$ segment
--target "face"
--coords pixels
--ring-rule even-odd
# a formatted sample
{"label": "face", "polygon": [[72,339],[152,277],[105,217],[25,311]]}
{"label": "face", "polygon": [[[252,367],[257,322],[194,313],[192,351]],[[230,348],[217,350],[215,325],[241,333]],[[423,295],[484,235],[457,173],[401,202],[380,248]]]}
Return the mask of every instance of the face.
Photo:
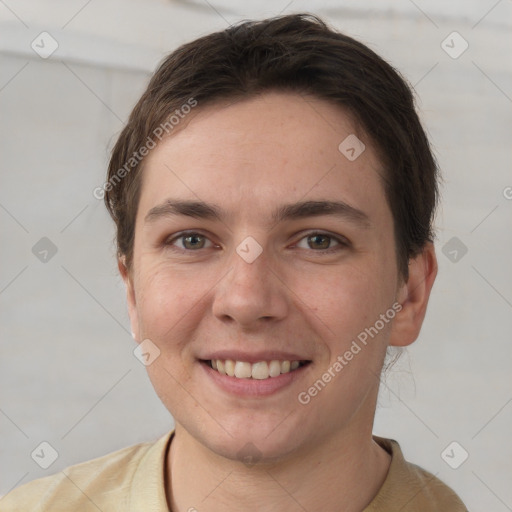
{"label": "face", "polygon": [[[396,302],[403,292],[397,270],[392,214],[386,200],[381,179],[383,171],[370,140],[358,131],[345,111],[323,100],[282,93],[270,93],[230,105],[210,106],[198,111],[184,128],[159,144],[146,159],[136,222],[132,272],[125,275],[132,328],[138,341],[149,339],[161,353],[147,369],[156,391],[178,425],[210,451],[236,460],[249,448],[267,459],[289,456],[352,431],[372,428],[379,374],[397,313]],[[365,149],[354,161],[337,148],[352,133],[365,143]]]}

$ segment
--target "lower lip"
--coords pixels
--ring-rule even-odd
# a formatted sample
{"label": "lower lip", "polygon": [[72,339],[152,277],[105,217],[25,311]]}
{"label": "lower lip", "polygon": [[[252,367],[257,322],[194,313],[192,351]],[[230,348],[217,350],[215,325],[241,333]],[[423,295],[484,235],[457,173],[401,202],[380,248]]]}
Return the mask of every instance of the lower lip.
{"label": "lower lip", "polygon": [[256,397],[269,396],[283,389],[302,376],[304,372],[309,365],[305,365],[287,373],[283,373],[276,377],[270,377],[266,379],[239,378],[221,374],[207,365],[206,363],[200,362],[200,365],[210,379],[223,390],[235,395],[245,397],[251,396]]}

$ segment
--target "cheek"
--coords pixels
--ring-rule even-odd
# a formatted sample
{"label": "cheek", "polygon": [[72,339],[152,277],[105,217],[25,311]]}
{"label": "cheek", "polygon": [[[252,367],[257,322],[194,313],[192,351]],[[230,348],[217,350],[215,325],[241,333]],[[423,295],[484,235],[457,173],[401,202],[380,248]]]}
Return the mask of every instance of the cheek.
{"label": "cheek", "polygon": [[329,338],[342,344],[369,324],[373,322],[392,304],[388,304],[392,297],[391,287],[385,288],[384,281],[382,274],[383,270],[376,260],[373,265],[358,266],[353,265],[332,269],[327,276],[324,269],[320,269],[314,274],[309,272],[306,278],[301,275],[295,283],[294,289],[312,315],[313,314],[324,324],[326,333]]}
{"label": "cheek", "polygon": [[189,326],[197,325],[203,309],[203,305],[208,293],[212,286],[209,279],[202,272],[200,277],[189,271],[185,274],[178,269],[170,270],[166,265],[161,264],[152,266],[147,266],[140,276],[137,298],[137,305],[139,320],[145,336],[150,338],[159,345],[178,344],[172,342],[184,339],[180,333],[187,330]]}
{"label": "cheek", "polygon": [[208,279],[194,279],[188,272],[186,276],[178,270],[170,270],[167,265],[149,263],[146,267],[141,265],[142,271],[139,276],[139,284],[137,296],[137,309],[143,337],[148,338],[159,347],[160,353],[154,363],[146,367],[147,372],[155,390],[162,401],[170,409],[175,410],[184,397],[179,391],[182,387],[188,388],[191,379],[190,370],[193,358],[190,354],[190,342],[203,314],[203,300],[208,289]]}
{"label": "cheek", "polygon": [[[393,288],[383,276],[386,269],[379,258],[375,258],[370,265],[367,258],[365,266],[354,265],[348,266],[331,273],[328,279],[307,280],[303,280],[303,294],[309,298],[305,302],[312,307],[312,313],[322,321],[315,324],[322,327],[322,343],[325,350],[325,358],[320,361],[313,381],[329,371],[337,377],[325,375],[328,380],[332,378],[333,384],[318,403],[339,403],[342,411],[342,401],[348,409],[356,405],[375,382],[375,378],[379,375],[387,344],[391,323],[380,320],[380,316],[390,309],[394,299]],[[377,321],[378,330],[374,327]]]}

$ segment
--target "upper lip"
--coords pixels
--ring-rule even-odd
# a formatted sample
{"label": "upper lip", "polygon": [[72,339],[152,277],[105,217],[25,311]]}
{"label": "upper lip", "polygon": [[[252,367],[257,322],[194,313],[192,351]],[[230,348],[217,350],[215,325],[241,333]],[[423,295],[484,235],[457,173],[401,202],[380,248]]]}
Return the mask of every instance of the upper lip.
{"label": "upper lip", "polygon": [[291,352],[278,351],[274,350],[266,351],[248,352],[237,350],[220,350],[209,353],[199,359],[206,360],[229,360],[246,362],[250,363],[254,363],[262,361],[270,361],[274,360],[285,361],[307,361],[311,359]]}

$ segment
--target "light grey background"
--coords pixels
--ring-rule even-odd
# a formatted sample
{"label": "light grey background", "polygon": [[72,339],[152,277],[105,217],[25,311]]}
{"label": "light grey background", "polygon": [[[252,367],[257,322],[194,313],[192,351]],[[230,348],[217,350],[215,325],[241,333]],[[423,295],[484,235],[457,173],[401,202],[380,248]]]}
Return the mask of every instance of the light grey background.
{"label": "light grey background", "polygon": [[[113,227],[101,201],[94,198],[92,190],[103,182],[110,149],[157,63],[179,44],[239,20],[308,10],[320,15],[337,28],[365,42],[403,72],[418,92],[420,112],[435,148],[444,177],[442,204],[437,220],[439,273],[421,336],[389,374],[381,393],[374,432],[399,441],[407,458],[429,470],[453,487],[471,510],[512,511],[512,449],[509,436],[512,416],[512,271],[512,183],[510,142],[512,138],[512,0],[440,1],[259,1],[249,8],[240,0],[202,1],[69,1],[1,0],[0,5],[0,223],[2,235],[0,277],[1,325],[0,410],[0,496],[15,486],[137,442],[155,439],[172,427],[172,418],[156,397],[142,365],[133,355],[135,344],[130,335],[122,283],[116,272]],[[43,471],[29,455],[43,441],[49,442],[60,454],[52,466]],[[452,469],[440,455],[455,440],[470,456],[458,469]],[[45,60],[30,47],[45,30],[58,42],[58,50]],[[451,58],[440,45],[455,30],[470,46],[459,58]],[[44,236],[57,246],[57,253],[44,264],[31,249]],[[444,245],[455,236],[468,249],[465,255],[456,247],[458,261],[452,261],[454,247]],[[445,44],[460,50],[463,41],[450,36]],[[457,445],[449,458],[453,465],[463,453]]]}

